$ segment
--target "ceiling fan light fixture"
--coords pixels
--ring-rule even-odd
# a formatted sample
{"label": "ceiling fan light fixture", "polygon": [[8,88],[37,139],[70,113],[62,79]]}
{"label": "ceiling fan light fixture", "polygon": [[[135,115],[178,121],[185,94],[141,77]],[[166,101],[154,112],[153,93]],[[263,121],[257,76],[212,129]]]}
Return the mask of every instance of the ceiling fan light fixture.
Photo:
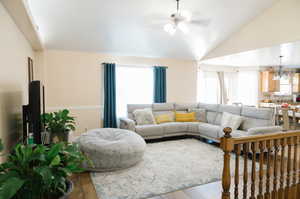
{"label": "ceiling fan light fixture", "polygon": [[176,31],[176,29],[175,25],[174,25],[170,23],[169,23],[164,26],[164,30],[171,35],[174,35]]}

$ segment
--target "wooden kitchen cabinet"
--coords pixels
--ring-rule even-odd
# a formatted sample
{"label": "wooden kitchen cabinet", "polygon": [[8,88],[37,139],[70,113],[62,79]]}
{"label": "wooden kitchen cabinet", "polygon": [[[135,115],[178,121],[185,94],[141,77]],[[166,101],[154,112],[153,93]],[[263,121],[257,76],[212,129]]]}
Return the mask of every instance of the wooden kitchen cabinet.
{"label": "wooden kitchen cabinet", "polygon": [[292,92],[296,93],[300,93],[300,73],[294,73],[293,76],[293,87],[291,88],[293,88]]}
{"label": "wooden kitchen cabinet", "polygon": [[262,71],[260,75],[261,75],[261,92],[279,92],[280,90],[280,82],[279,80],[275,80],[273,79],[275,74],[273,71]]}

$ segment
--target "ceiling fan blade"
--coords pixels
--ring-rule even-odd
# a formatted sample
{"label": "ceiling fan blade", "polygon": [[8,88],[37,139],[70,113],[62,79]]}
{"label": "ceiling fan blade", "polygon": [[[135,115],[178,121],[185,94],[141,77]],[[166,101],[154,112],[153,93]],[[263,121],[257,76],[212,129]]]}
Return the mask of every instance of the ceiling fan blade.
{"label": "ceiling fan blade", "polygon": [[150,24],[151,26],[151,24],[156,25],[161,24],[165,24],[170,22],[170,17],[168,15],[156,14],[151,14],[153,15],[149,15],[145,17],[144,16],[144,21],[146,24]]}
{"label": "ceiling fan blade", "polygon": [[193,19],[189,22],[194,25],[207,26],[211,23],[211,20],[209,19]]}

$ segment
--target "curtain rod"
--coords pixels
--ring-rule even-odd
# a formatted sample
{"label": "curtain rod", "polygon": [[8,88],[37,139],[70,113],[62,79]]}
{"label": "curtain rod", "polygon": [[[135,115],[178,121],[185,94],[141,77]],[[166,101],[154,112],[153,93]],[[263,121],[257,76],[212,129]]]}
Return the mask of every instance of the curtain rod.
{"label": "curtain rod", "polygon": [[[148,68],[152,68],[156,66],[160,66],[158,65],[149,65],[135,64],[117,64],[116,62],[116,66],[123,67],[133,67]],[[168,69],[168,67],[166,66],[161,66],[164,67]],[[106,63],[102,63],[102,65],[104,64]]]}

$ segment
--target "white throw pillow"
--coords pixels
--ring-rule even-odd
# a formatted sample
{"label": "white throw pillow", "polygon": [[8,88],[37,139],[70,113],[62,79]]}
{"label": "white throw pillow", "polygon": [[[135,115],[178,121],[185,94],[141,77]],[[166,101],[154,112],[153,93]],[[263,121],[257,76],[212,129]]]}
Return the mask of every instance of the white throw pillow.
{"label": "white throw pillow", "polygon": [[243,121],[243,117],[241,116],[232,114],[227,112],[223,112],[222,118],[221,121],[221,125],[223,128],[228,127],[229,127],[233,130],[237,130],[240,126]]}
{"label": "white throw pillow", "polygon": [[137,109],[134,111],[133,112],[134,117],[137,124],[138,125],[139,125],[156,124],[155,119],[152,112],[152,109],[148,108],[144,108],[146,109]]}

